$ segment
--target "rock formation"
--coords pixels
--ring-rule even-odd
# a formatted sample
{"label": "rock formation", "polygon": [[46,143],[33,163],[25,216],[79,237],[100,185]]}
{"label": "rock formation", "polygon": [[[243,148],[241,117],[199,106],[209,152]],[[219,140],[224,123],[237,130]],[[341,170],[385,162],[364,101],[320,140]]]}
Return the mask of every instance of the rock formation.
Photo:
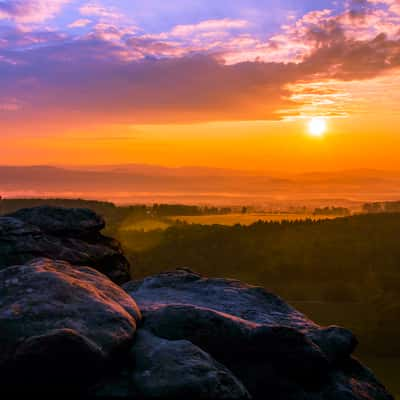
{"label": "rock formation", "polygon": [[62,261],[54,261],[47,259],[38,259],[28,264],[6,268],[0,271],[0,353],[1,389],[11,386],[14,391],[19,389],[29,391],[35,390],[54,391],[66,390],[86,384],[100,375],[103,368],[120,354],[127,351],[132,343],[140,316],[140,312],[134,300],[105,276],[91,268],[74,266]]}
{"label": "rock formation", "polygon": [[393,399],[370,371],[351,356],[358,342],[350,331],[339,327],[320,327],[281,299],[261,288],[226,279],[210,279],[183,269],[125,283],[122,288],[113,282],[126,281],[128,265],[117,244],[101,235],[104,221],[90,211],[42,207],[22,211],[0,218],[0,395],[19,394],[60,396],[65,394],[138,399],[251,399],[296,400],[389,400]]}
{"label": "rock formation", "polygon": [[135,343],[129,355],[131,366],[123,370],[116,379],[106,381],[94,388],[91,394],[99,396],[113,396],[117,393],[121,396],[128,398],[159,399],[174,399],[178,400],[195,399],[250,399],[250,395],[242,384],[226,367],[214,360],[211,356],[189,341],[185,340],[177,340],[171,341],[157,337],[145,330],[139,330]]}
{"label": "rock formation", "polygon": [[392,398],[373,375],[350,355],[358,344],[351,332],[339,327],[322,328],[294,309],[278,297],[258,287],[249,286],[234,280],[204,278],[187,270],[177,270],[126,284],[122,287],[137,301],[145,320],[141,329],[167,340],[188,340],[227,367],[244,385],[254,398],[281,400],[370,400],[384,400]]}
{"label": "rock formation", "polygon": [[104,220],[89,209],[69,209],[45,206],[29,209],[23,209],[4,217],[0,217],[0,269],[10,266],[25,263],[39,257],[46,257],[69,262],[75,265],[88,265],[100,271],[110,277],[114,282],[120,284],[129,280],[129,264],[122,252],[118,243],[114,240],[103,236],[100,232],[105,226]]}

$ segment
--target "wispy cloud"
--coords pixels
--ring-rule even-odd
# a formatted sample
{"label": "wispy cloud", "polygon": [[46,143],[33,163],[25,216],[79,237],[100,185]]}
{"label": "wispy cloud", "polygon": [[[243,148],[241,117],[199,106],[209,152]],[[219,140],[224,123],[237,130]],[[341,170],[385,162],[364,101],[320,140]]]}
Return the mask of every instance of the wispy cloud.
{"label": "wispy cloud", "polygon": [[92,21],[89,19],[79,19],[68,25],[69,28],[80,28],[85,27],[91,23]]}
{"label": "wispy cloud", "polygon": [[79,8],[80,13],[84,16],[92,16],[110,19],[118,19],[122,17],[122,14],[117,10],[113,7],[107,7],[103,5],[100,3],[95,2],[91,2],[84,5]]}
{"label": "wispy cloud", "polygon": [[0,111],[11,112],[15,112],[21,109],[22,105],[16,98],[0,98]]}
{"label": "wispy cloud", "polygon": [[54,17],[59,13],[63,5],[67,4],[71,0],[4,0],[0,2],[0,19],[7,19],[22,23],[29,23],[42,22]]}
{"label": "wispy cloud", "polygon": [[223,19],[219,19],[207,20],[200,22],[196,24],[180,25],[175,26],[169,34],[167,32],[166,36],[170,36],[185,37],[196,34],[200,33],[209,32],[223,31],[235,29],[242,29],[248,26],[249,22],[245,20],[238,20],[225,18]]}

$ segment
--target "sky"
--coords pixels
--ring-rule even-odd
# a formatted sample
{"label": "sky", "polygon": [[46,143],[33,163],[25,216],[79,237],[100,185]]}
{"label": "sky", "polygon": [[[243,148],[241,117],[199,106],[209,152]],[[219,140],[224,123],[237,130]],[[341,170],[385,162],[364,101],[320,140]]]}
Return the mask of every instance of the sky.
{"label": "sky", "polygon": [[[242,169],[286,171],[333,170],[363,168],[399,170],[400,136],[400,0],[168,0],[0,0],[0,164],[31,165],[36,164],[76,165],[142,163],[172,166],[195,165]],[[310,134],[309,124],[312,119],[324,120],[326,132],[317,137]]]}

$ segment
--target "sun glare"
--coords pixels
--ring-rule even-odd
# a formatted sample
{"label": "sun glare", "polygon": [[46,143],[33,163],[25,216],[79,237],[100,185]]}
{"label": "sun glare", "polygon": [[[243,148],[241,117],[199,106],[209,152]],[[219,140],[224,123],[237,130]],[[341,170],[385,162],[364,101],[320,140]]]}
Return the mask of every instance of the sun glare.
{"label": "sun glare", "polygon": [[326,121],[324,118],[320,118],[314,117],[316,118],[313,118],[309,121],[308,126],[309,134],[314,137],[322,137],[325,133],[327,129],[327,126]]}

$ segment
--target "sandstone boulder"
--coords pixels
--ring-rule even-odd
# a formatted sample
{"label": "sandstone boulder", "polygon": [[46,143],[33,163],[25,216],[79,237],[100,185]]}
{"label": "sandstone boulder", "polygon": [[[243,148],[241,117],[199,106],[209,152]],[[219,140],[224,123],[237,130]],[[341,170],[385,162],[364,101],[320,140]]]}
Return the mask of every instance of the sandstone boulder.
{"label": "sandstone boulder", "polygon": [[100,231],[105,227],[105,220],[90,209],[67,208],[44,206],[32,208],[21,209],[8,216],[25,222],[30,225],[36,226],[46,233],[60,235],[82,235],[82,236],[94,234]]}
{"label": "sandstone boulder", "polygon": [[103,219],[90,210],[84,209],[71,209],[44,206],[35,208],[23,209],[4,217],[0,217],[0,269],[10,266],[25,263],[39,257],[43,257],[67,261],[75,265],[87,265],[97,269],[108,276],[115,282],[120,284],[129,280],[129,264],[124,256],[118,243],[114,240],[103,236],[100,232],[105,224]]}
{"label": "sandstone boulder", "polygon": [[25,265],[15,266],[0,270],[0,390],[49,391],[79,387],[81,383],[86,384],[97,377],[98,373],[127,351],[133,342],[137,324],[142,316],[134,300],[105,276],[97,271],[88,267],[72,266],[68,262],[45,259],[38,259]]}
{"label": "sandstone boulder", "polygon": [[250,395],[239,380],[225,367],[213,359],[210,355],[186,340],[171,341],[157,337],[145,330],[139,330],[135,343],[131,351],[131,368],[126,368],[121,372],[119,377],[109,380],[97,386],[92,393],[99,397],[108,396],[121,396],[127,398],[156,399],[196,400],[217,399],[249,399]]}
{"label": "sandstone boulder", "polygon": [[339,327],[321,327],[277,297],[261,288],[226,279],[208,279],[187,270],[181,269],[125,284],[124,288],[137,302],[143,313],[144,319],[143,328],[162,338],[169,340],[188,340],[223,364],[239,378],[254,398],[281,400],[331,400],[388,400],[392,398],[385,389],[364,367],[351,357],[357,342],[350,331]]}

